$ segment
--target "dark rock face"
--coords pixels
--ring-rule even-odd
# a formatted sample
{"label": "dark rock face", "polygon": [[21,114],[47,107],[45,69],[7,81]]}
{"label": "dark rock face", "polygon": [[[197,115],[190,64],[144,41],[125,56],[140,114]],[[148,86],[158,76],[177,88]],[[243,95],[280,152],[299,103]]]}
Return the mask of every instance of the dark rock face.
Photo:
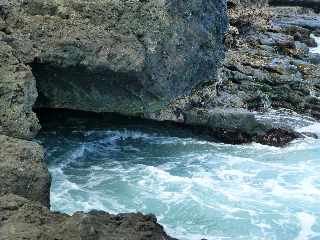
{"label": "dark rock face", "polygon": [[289,130],[285,129],[272,129],[268,131],[263,135],[259,136],[256,139],[256,141],[262,144],[274,146],[281,147],[294,140],[302,137],[302,134]]}
{"label": "dark rock face", "polygon": [[320,1],[318,0],[269,0],[269,4],[272,6],[296,6],[310,8],[315,10],[315,12],[319,13],[320,11]]}
{"label": "dark rock face", "polygon": [[160,109],[170,101],[187,94],[198,84],[207,81],[214,81],[219,62],[223,57],[223,36],[227,23],[224,1],[199,0],[181,1],[172,0],[162,1],[89,1],[61,1],[47,0],[9,1],[1,1],[0,10],[4,32],[1,39],[13,48],[14,54],[20,62],[32,66],[40,96],[36,107],[64,108],[100,112],[115,112],[127,115],[140,115]]}
{"label": "dark rock face", "polygon": [[[225,37],[225,44],[228,49],[224,63],[218,74],[219,82],[212,82],[198,88],[189,96],[173,102],[166,108],[157,113],[151,114],[150,118],[158,120],[169,120],[193,125],[197,122],[202,125],[209,122],[198,115],[191,117],[199,108],[203,112],[213,109],[223,109],[230,114],[230,109],[244,109],[254,112],[267,112],[271,109],[288,109],[320,119],[320,90],[319,79],[320,73],[319,60],[320,56],[309,52],[309,47],[314,47],[314,41],[309,37],[311,33],[316,34],[319,22],[315,20],[319,17],[308,10],[297,8],[268,8],[258,9],[235,4],[233,8],[229,9],[230,28]],[[249,135],[245,125],[241,125],[241,114],[236,117],[229,117],[222,121],[216,121],[216,126],[207,130],[220,141],[231,143],[244,143],[254,141],[266,144],[279,146],[301,136],[293,131],[289,126],[274,126],[270,120],[271,128],[265,128],[271,132],[264,131],[262,135],[258,133]],[[234,121],[240,124],[240,128],[233,128]],[[250,122],[250,118],[244,121]]]}
{"label": "dark rock face", "polygon": [[183,124],[188,126],[197,134],[202,134],[209,136],[209,140],[217,141],[230,144],[244,144],[254,142],[260,143],[266,145],[281,147],[286,145],[297,138],[302,138],[305,136],[286,126],[279,127],[270,120],[263,120],[256,118],[255,114],[243,109],[225,108],[227,109],[217,108],[209,109],[194,108],[181,112],[182,116],[180,120]]}
{"label": "dark rock face", "polygon": [[268,5],[268,0],[229,0],[227,1],[228,7],[229,8],[237,8],[242,7],[246,8],[255,7],[264,7]]}
{"label": "dark rock face", "polygon": [[42,147],[36,143],[17,139],[4,136],[0,134],[0,196],[10,193],[13,193],[34,201],[38,201],[45,206],[49,206],[50,186],[51,180],[46,165],[43,160],[44,158],[44,153]]}
{"label": "dark rock face", "polygon": [[156,218],[152,215],[144,215],[139,213],[135,214],[126,214],[112,215],[107,213],[95,211],[85,214],[80,212],[70,216],[64,214],[54,213],[51,212],[45,207],[17,195],[9,194],[4,196],[0,197],[0,240],[7,240],[11,239],[20,240],[54,240],[58,239],[63,240],[80,240],[78,239],[92,240],[174,240],[164,232],[162,227],[157,222]]}
{"label": "dark rock face", "polygon": [[301,14],[302,9],[290,8],[267,8],[262,10],[250,9],[230,10],[229,16],[231,26],[226,36],[226,45],[228,49],[224,63],[219,73],[219,82],[210,84],[196,90],[192,95],[171,104],[167,110],[163,110],[160,115],[175,119],[174,109],[187,110],[196,107],[207,109],[216,107],[227,108],[243,108],[256,111],[266,111],[271,108],[276,109],[283,108],[310,115],[316,118],[320,118],[319,100],[320,92],[319,78],[320,74],[319,60],[320,56],[309,52],[309,47],[313,47],[314,43],[310,37],[310,33],[315,33],[320,27],[315,26],[320,22],[312,12]]}

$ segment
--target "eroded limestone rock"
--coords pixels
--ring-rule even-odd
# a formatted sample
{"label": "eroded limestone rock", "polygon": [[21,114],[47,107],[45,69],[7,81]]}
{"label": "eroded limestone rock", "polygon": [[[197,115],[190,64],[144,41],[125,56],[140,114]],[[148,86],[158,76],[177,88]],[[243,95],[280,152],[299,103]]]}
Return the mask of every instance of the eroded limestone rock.
{"label": "eroded limestone rock", "polygon": [[[17,194],[33,201],[37,201],[46,206],[50,205],[49,199],[50,193],[50,187],[51,179],[49,175],[48,170],[44,161],[44,153],[43,149],[39,144],[32,142],[9,137],[0,134],[0,196],[10,193]],[[0,220],[2,213],[0,210]]]}
{"label": "eroded limestone rock", "polygon": [[31,0],[23,1],[17,0],[5,1],[0,2],[0,13],[5,25],[6,33],[1,40],[11,46],[15,55],[19,61],[30,65],[37,80],[39,95],[37,107],[63,108],[99,112],[113,112],[129,115],[141,115],[161,109],[164,105],[178,97],[189,94],[192,88],[205,81],[214,81],[217,68],[223,57],[223,35],[227,24],[224,1],[198,0],[182,1],[174,0],[138,1],[110,0],[106,1],[62,0]]}
{"label": "eroded limestone rock", "polygon": [[14,137],[30,139],[36,134],[40,127],[36,115],[32,112],[32,108],[36,100],[37,96],[36,83],[31,71],[30,67],[27,66],[19,61],[14,55],[12,47],[0,40],[0,134],[6,134]]}

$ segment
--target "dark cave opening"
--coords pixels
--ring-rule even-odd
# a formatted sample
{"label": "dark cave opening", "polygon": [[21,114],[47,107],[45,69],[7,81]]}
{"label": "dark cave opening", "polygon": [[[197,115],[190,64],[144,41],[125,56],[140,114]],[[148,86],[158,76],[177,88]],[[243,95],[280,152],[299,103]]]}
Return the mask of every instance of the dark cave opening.
{"label": "dark cave opening", "polygon": [[[134,116],[141,116],[144,109],[144,104],[140,97],[144,90],[136,73],[124,72],[115,72],[109,69],[99,68],[92,69],[86,66],[76,66],[62,67],[51,64],[47,64],[39,63],[35,60],[30,66],[36,81],[38,97],[33,109],[44,108],[50,108],[78,110],[88,112],[115,112],[123,115]],[[149,96],[144,96],[147,101]]]}

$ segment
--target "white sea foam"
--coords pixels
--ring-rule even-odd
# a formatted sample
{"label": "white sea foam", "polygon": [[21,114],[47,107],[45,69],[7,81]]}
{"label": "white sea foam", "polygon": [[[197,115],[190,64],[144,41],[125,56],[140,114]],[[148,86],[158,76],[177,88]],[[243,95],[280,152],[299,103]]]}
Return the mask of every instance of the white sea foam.
{"label": "white sea foam", "polygon": [[310,125],[297,129],[299,132],[307,132],[314,133],[318,135],[320,138],[320,123],[315,123]]}
{"label": "white sea foam", "polygon": [[320,54],[320,37],[317,37],[314,35],[312,33],[310,37],[314,39],[316,41],[317,45],[317,47],[311,48],[310,47],[310,52]]}
{"label": "white sea foam", "polygon": [[[320,170],[320,140],[308,139],[296,141],[285,148],[279,148],[254,144],[236,146],[214,143],[187,138],[164,136],[159,133],[151,134],[138,131],[120,129],[120,130],[93,131],[86,133],[79,139],[65,136],[65,140],[59,138],[59,144],[47,145],[50,170],[53,177],[51,197],[53,209],[69,213],[98,209],[113,213],[137,211],[156,214],[160,223],[164,225],[167,232],[173,236],[183,240],[206,239],[258,240],[265,239],[286,240],[290,239],[305,240],[320,237],[320,210],[318,206],[320,201],[320,181],[318,177]],[[307,119],[295,126],[301,131],[319,132],[319,125]],[[299,119],[296,115],[290,119],[296,124]],[[53,134],[52,138],[60,137]]]}
{"label": "white sea foam", "polygon": [[305,212],[300,212],[296,214],[298,219],[299,220],[301,229],[298,236],[297,236],[295,240],[305,240],[313,238],[317,236],[318,237],[320,237],[320,235],[313,232],[312,228],[316,221],[316,217],[312,215]]}

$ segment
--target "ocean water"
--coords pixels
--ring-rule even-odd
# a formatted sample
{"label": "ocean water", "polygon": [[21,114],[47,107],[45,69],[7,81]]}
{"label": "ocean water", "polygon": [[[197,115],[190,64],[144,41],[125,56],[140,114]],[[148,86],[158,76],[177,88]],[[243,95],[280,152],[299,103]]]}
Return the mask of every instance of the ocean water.
{"label": "ocean water", "polygon": [[[100,129],[91,129],[81,130],[74,128],[63,128],[43,131],[37,139],[46,147],[49,169],[53,178],[51,193],[52,209],[70,214],[76,211],[104,210],[112,213],[133,212],[154,213],[169,234],[183,240],[189,240],[205,238],[211,240],[221,239],[248,240],[320,240],[320,140],[308,138],[295,141],[285,148],[278,148],[256,144],[241,145],[237,146],[210,142],[191,136],[186,136],[156,127],[138,126],[128,124]],[[311,131],[320,134],[320,124],[309,120],[302,120],[297,117],[286,117],[279,114],[273,114],[280,121],[290,122],[301,131]]]}
{"label": "ocean water", "polygon": [[316,37],[315,35],[311,34],[311,38],[312,38],[316,41],[317,45],[317,47],[311,48],[310,47],[310,52],[313,53],[315,53],[320,54],[320,37]]}

